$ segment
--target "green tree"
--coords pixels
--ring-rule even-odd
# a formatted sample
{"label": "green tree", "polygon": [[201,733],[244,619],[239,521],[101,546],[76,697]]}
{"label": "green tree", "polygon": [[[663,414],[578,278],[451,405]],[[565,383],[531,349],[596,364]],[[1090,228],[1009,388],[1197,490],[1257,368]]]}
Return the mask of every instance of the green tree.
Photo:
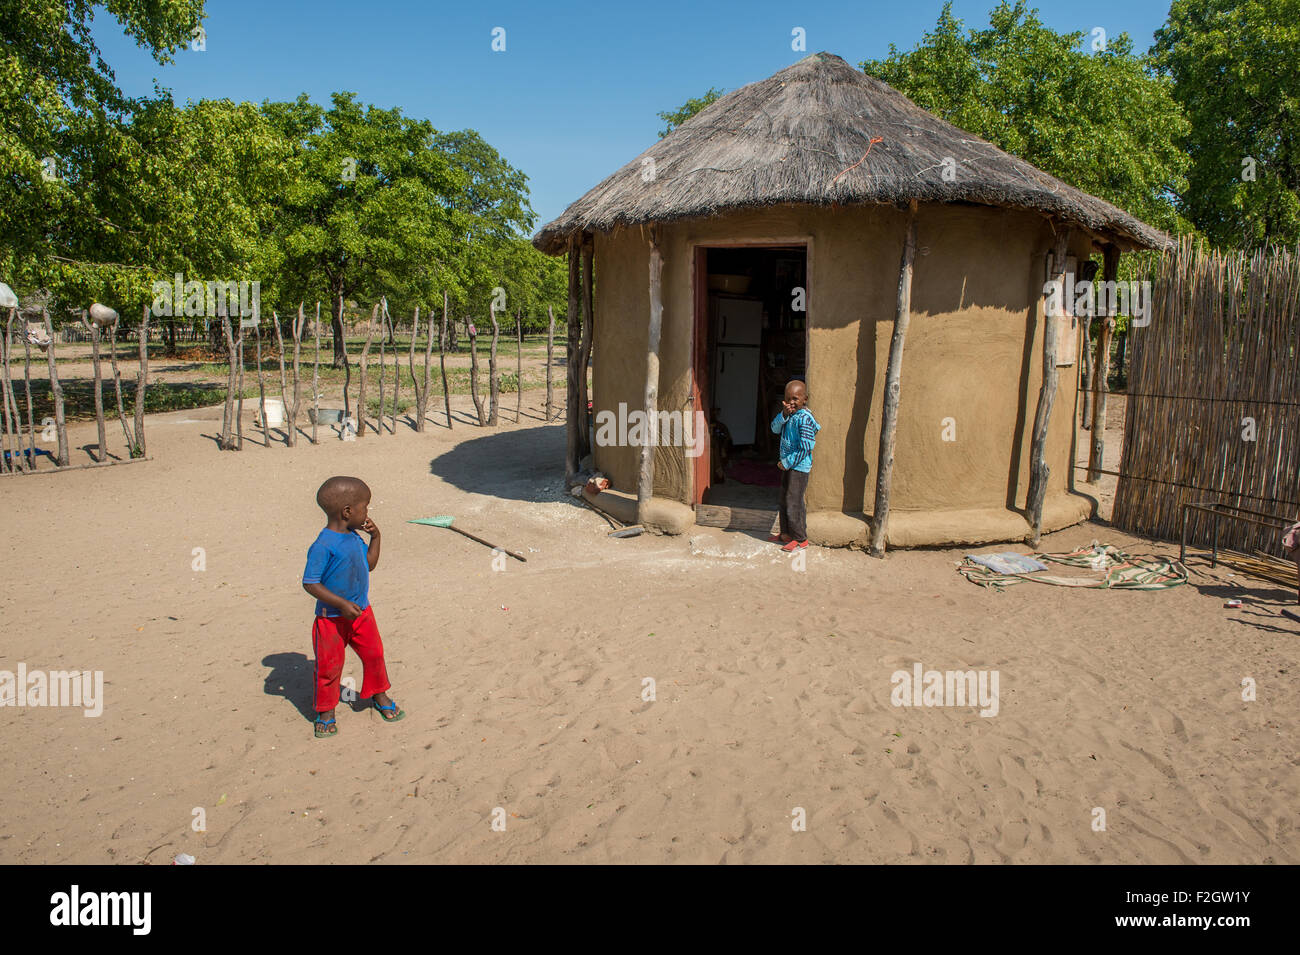
{"label": "green tree", "polygon": [[710,88],[702,97],[688,99],[681,107],[674,110],[660,112],[656,115],[667,123],[666,127],[658,133],[660,138],[667,136],[671,131],[724,95],[725,90]]}
{"label": "green tree", "polygon": [[91,23],[98,9],[112,13],[124,31],[161,63],[170,62],[170,53],[189,40],[203,18],[203,0],[109,0],[99,3],[82,0],[0,0],[0,24],[4,24],[0,47],[0,185],[0,267],[9,275],[35,281],[35,268],[61,252],[48,233],[49,218],[61,214],[90,222],[95,213],[85,196],[89,186],[84,167],[86,156],[128,148],[123,142],[112,142],[121,131],[115,122],[134,105],[117,87],[112,73],[92,39]]}
{"label": "green tree", "polygon": [[285,137],[297,137],[294,147],[300,173],[284,194],[280,233],[286,269],[293,274],[286,285],[305,299],[313,288],[324,291],[333,308],[335,366],[344,364],[342,319],[345,300],[358,296],[378,297],[396,289],[417,289],[425,281],[430,264],[446,260],[459,229],[450,199],[463,189],[465,178],[434,143],[434,130],[428,122],[404,117],[398,109],[386,110],[358,103],[353,93],[335,93],[329,111],[309,102],[305,95],[292,104],[266,103],[263,111]]}
{"label": "green tree", "polygon": [[1158,31],[1152,51],[1161,71],[1174,81],[1174,95],[1191,122],[1184,141],[1191,160],[1187,188],[1179,198],[1182,212],[1211,239],[1223,244],[1251,246],[1273,242],[1291,244],[1300,238],[1300,0],[1173,0],[1166,24]]}
{"label": "green tree", "polygon": [[1187,158],[1180,145],[1188,129],[1167,77],[1157,75],[1149,58],[1133,54],[1131,39],[1124,33],[1104,40],[1104,48],[1094,50],[1082,32],[1058,33],[1045,26],[1025,3],[1003,1],[990,14],[989,28],[966,30],[946,3],[935,26],[914,49],[901,53],[892,43],[887,58],[861,63],[863,69],[901,91],[920,106],[1081,189],[1108,200],[1155,225],[1168,229],[1180,228],[1173,197],[1183,189]]}

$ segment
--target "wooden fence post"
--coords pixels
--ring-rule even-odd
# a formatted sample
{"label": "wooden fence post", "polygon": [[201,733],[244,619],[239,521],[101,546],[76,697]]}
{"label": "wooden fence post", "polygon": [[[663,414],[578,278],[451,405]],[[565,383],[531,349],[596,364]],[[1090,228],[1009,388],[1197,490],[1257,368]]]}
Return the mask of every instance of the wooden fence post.
{"label": "wooden fence post", "polygon": [[139,331],[139,365],[137,373],[134,403],[134,421],[135,453],[142,458],[147,455],[144,427],[145,397],[148,381],[148,332],[150,308],[147,304],[142,307],[142,320]]}
{"label": "wooden fence post", "polygon": [[548,305],[548,317],[549,321],[548,330],[546,360],[546,420],[548,424],[552,421],[553,413],[553,368],[554,334],[555,323],[552,306]]}
{"label": "wooden fence post", "polygon": [[66,427],[63,391],[57,369],[55,352],[56,340],[52,322],[46,308],[42,306],[42,313],[47,334],[50,339],[47,355],[54,407],[58,448],[56,462],[59,467],[69,467],[69,448]]}

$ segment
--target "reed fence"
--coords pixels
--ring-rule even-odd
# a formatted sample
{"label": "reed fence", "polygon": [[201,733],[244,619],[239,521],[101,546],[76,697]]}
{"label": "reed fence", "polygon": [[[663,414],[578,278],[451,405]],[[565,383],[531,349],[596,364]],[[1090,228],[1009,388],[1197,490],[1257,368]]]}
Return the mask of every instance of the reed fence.
{"label": "reed fence", "polygon": [[[1124,444],[1112,523],[1128,532],[1174,540],[1182,533],[1183,505],[1188,502],[1224,505],[1300,519],[1300,257],[1293,250],[1273,249],[1248,253],[1216,251],[1184,239],[1174,251],[1152,261],[1142,278],[1152,283],[1151,323],[1131,331]],[[1218,546],[1248,553],[1282,554],[1278,530],[1244,522],[1224,521],[1219,531]],[[1213,520],[1195,509],[1189,514],[1188,541],[1205,545],[1213,539]]]}

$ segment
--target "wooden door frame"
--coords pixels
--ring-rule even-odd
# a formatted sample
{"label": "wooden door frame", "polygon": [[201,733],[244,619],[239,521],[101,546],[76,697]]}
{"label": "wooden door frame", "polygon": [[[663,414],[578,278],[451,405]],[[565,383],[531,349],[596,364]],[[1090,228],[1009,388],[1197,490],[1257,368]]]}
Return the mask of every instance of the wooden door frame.
{"label": "wooden door frame", "polygon": [[689,239],[687,243],[692,265],[692,293],[693,311],[690,395],[692,399],[692,429],[696,420],[694,410],[703,410],[705,417],[705,430],[702,453],[687,470],[690,476],[690,503],[696,507],[711,484],[711,447],[709,394],[708,331],[707,251],[714,248],[802,249],[805,257],[805,380],[810,390],[812,369],[809,320],[814,282],[814,240],[811,234],[788,236],[760,236],[742,239]]}

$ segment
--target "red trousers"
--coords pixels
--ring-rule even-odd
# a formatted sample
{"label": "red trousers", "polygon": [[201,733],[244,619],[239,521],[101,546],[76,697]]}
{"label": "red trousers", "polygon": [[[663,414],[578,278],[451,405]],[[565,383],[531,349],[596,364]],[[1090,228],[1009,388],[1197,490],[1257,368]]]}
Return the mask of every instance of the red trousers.
{"label": "red trousers", "polygon": [[345,646],[351,646],[363,663],[363,679],[359,697],[369,698],[390,688],[385,666],[382,643],[371,606],[367,607],[356,620],[350,621],[343,617],[316,617],[313,625],[312,636],[315,659],[315,688],[314,707],[317,712],[328,712],[337,706],[340,696],[340,678],[344,662]]}

